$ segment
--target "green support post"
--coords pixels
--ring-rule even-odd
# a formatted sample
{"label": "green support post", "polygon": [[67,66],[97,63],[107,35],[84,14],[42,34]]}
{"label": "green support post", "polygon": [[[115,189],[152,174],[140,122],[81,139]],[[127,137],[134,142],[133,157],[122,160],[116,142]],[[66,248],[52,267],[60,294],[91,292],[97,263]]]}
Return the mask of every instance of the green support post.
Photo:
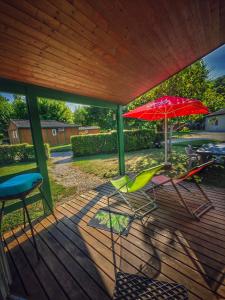
{"label": "green support post", "polygon": [[[42,136],[41,126],[38,109],[38,100],[37,95],[36,95],[32,92],[33,91],[28,89],[27,92],[26,97],[30,123],[32,136],[34,147],[36,160],[38,168],[43,177],[44,178],[42,187],[42,191],[45,197],[45,199],[43,199],[43,204],[45,213],[47,214],[50,212],[48,206],[52,209],[53,209],[53,202],[51,192],[49,179],[47,166],[45,149]],[[45,201],[48,201],[48,205],[47,205]]]}
{"label": "green support post", "polygon": [[122,110],[122,106],[120,105],[118,105],[117,110],[117,115],[116,113],[117,119],[117,129],[118,145],[119,163],[119,169],[120,175],[124,175],[125,173],[125,161],[124,144],[124,135],[123,128],[124,130],[123,123]]}

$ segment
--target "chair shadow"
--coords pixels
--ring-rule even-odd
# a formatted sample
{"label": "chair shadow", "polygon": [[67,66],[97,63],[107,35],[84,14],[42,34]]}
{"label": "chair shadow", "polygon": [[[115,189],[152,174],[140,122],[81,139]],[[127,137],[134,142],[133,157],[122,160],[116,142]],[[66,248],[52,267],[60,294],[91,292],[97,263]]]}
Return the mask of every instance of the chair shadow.
{"label": "chair shadow", "polygon": [[[190,261],[190,263],[196,270],[213,293],[217,291],[223,283],[225,276],[224,272],[225,268],[225,263],[220,263],[219,270],[218,269],[218,262],[217,265],[217,269],[211,267],[206,264],[207,257],[201,253],[201,248],[204,247],[204,241],[200,240],[198,245],[190,239],[190,235],[185,233],[186,232],[179,227],[179,235],[177,229],[172,229],[168,226],[165,225],[156,219],[145,224],[146,232],[152,239],[159,240],[159,235],[163,234],[163,243],[166,243],[166,247],[171,249],[166,253],[179,260],[179,257],[175,256],[178,250],[179,251],[187,256]],[[174,216],[177,215],[175,211]],[[210,242],[210,239],[207,241]]]}

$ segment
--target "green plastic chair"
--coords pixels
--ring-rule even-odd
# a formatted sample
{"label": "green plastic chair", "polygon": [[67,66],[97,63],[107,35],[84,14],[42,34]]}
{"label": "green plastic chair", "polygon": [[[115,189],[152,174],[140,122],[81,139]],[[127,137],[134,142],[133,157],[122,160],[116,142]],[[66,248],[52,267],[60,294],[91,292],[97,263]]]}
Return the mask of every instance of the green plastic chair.
{"label": "green plastic chair", "polygon": [[[131,178],[127,175],[115,180],[111,180],[111,184],[115,187],[116,191],[111,194],[107,197],[110,198],[116,194],[120,194],[120,195],[124,201],[130,208],[134,213],[135,216],[138,217],[142,218],[148,214],[152,211],[157,208],[157,204],[155,202],[155,194],[153,191],[154,198],[151,198],[146,192],[142,190],[152,179],[156,173],[163,169],[166,166],[163,164],[145,170],[140,173],[133,178]],[[149,200],[148,203],[143,205],[137,209],[134,209],[131,203],[128,198],[126,198],[124,194],[138,192],[136,191],[141,191],[144,196]],[[140,211],[149,206],[148,210],[141,214]]]}

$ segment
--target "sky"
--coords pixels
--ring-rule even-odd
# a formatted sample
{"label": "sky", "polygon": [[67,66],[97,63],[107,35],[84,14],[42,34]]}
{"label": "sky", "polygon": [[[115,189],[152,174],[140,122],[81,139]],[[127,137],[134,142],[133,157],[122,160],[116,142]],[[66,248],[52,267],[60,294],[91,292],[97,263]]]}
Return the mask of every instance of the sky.
{"label": "sky", "polygon": [[[209,54],[202,59],[205,61],[205,62],[209,71],[209,77],[210,79],[214,79],[223,75],[225,75],[225,45],[222,46]],[[67,103],[67,105],[73,112],[78,106],[79,108],[79,105],[72,103]],[[2,95],[4,96],[11,101],[13,100],[13,95],[8,93],[0,93],[0,95]]]}
{"label": "sky", "polygon": [[210,79],[214,79],[223,75],[225,75],[225,45],[222,46],[209,54],[203,59],[207,65],[208,68],[210,72],[209,77]]}

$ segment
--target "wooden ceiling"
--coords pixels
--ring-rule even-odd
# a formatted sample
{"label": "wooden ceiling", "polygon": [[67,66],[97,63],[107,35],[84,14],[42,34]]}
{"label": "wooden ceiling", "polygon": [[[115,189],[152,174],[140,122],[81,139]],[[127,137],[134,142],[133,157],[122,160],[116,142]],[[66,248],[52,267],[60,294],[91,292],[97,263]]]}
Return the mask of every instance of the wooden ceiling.
{"label": "wooden ceiling", "polygon": [[102,99],[116,103],[126,104],[138,96],[224,43],[225,39],[225,0],[61,0],[0,0],[0,77],[38,85],[68,92]]}

